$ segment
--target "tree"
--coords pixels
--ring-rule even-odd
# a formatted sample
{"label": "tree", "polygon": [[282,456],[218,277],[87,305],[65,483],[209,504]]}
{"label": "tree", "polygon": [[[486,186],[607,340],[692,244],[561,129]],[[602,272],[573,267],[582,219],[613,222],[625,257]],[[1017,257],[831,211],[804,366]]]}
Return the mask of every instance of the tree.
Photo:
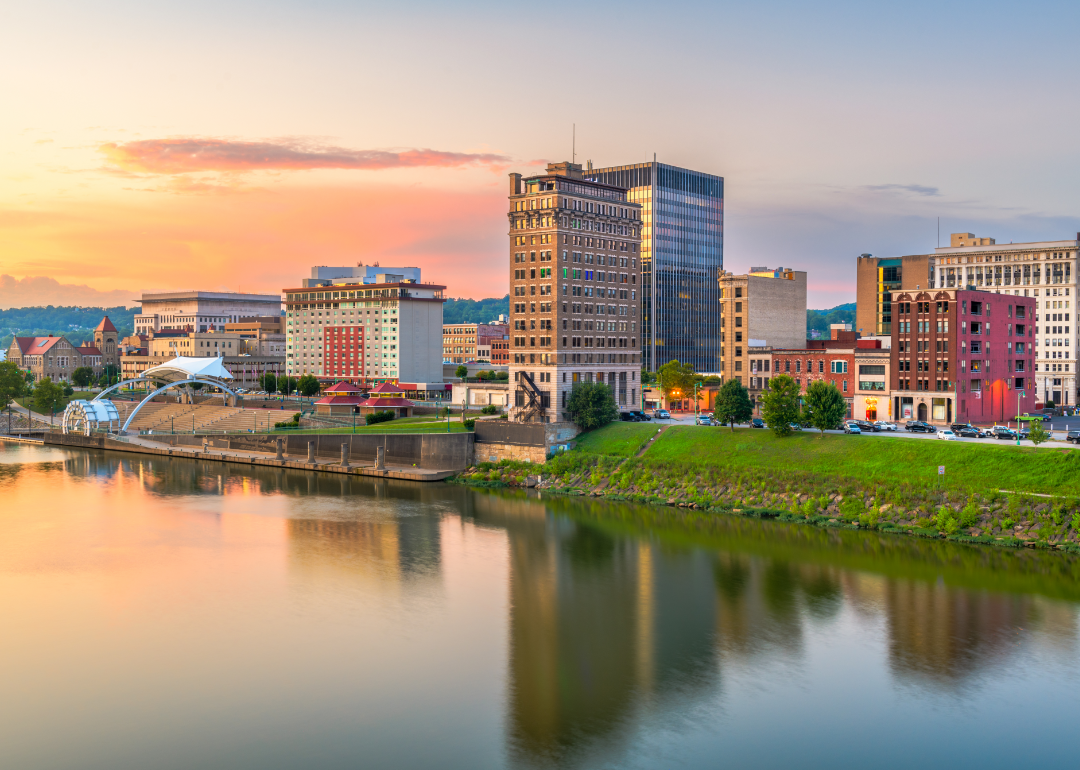
{"label": "tree", "polygon": [[277,389],[277,376],[272,372],[266,372],[259,377],[259,382],[262,389],[268,394],[273,394]]}
{"label": "tree", "polygon": [[805,412],[809,422],[813,427],[818,428],[822,436],[825,429],[834,429],[839,427],[847,412],[847,404],[842,394],[834,384],[821,380],[815,380],[807,389],[805,396]]}
{"label": "tree", "polygon": [[72,382],[76,385],[82,388],[88,387],[93,380],[93,371],[91,367],[82,366],[75,369],[72,374]]}
{"label": "tree", "polygon": [[0,409],[6,408],[16,398],[23,396],[26,392],[26,382],[22,373],[14,362],[0,362]]}
{"label": "tree", "polygon": [[770,379],[768,389],[761,395],[762,417],[777,436],[785,436],[791,433],[790,424],[798,420],[800,414],[799,397],[799,386],[791,376],[781,374]]}
{"label": "tree", "polygon": [[669,399],[673,398],[678,399],[685,397],[693,390],[695,372],[692,364],[682,364],[676,360],[672,360],[660,367],[657,372],[657,378],[665,397]]}
{"label": "tree", "polygon": [[509,380],[509,374],[507,370],[499,370],[496,375],[496,379],[501,380]]}
{"label": "tree", "polygon": [[566,408],[572,420],[584,430],[590,430],[601,427],[617,419],[619,414],[612,389],[603,383],[591,382],[583,382],[574,386],[568,399]]}
{"label": "tree", "polygon": [[719,422],[728,423],[732,431],[735,422],[743,422],[749,420],[753,414],[753,406],[746,388],[736,378],[724,383],[716,397],[714,416]]}
{"label": "tree", "polygon": [[62,388],[63,394],[65,398],[69,398],[74,395],[74,389],[69,383],[65,383]]}
{"label": "tree", "polygon": [[35,409],[40,413],[44,414],[59,409],[63,404],[64,399],[63,388],[59,385],[53,382],[50,378],[46,377],[39,382],[35,388],[33,394],[33,401]]}
{"label": "tree", "polygon": [[1036,446],[1050,439],[1050,433],[1044,428],[1042,419],[1037,419],[1031,422],[1031,426],[1029,432],[1028,439]]}
{"label": "tree", "polygon": [[295,377],[288,376],[277,377],[277,386],[284,395],[288,396],[297,389],[297,381]]}
{"label": "tree", "polygon": [[468,374],[468,370],[467,366],[463,365],[459,365],[455,371],[455,376],[459,378],[466,378]]}
{"label": "tree", "polygon": [[640,383],[643,388],[655,382],[656,382],[656,375],[652,372],[643,369],[640,374]]}
{"label": "tree", "polygon": [[297,388],[301,395],[307,397],[311,397],[319,393],[321,388],[317,378],[309,373],[301,376],[297,382]]}

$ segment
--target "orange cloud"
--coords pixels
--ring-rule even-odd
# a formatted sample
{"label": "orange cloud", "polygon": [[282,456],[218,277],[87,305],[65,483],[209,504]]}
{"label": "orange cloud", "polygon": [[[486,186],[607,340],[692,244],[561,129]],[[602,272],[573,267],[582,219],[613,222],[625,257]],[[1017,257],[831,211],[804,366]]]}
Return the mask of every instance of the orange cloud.
{"label": "orange cloud", "polygon": [[462,153],[420,149],[411,149],[398,152],[379,150],[356,150],[299,143],[247,142],[192,138],[174,138],[103,144],[98,148],[113,168],[127,172],[158,174],[177,174],[193,172],[235,172],[265,170],[302,170],[323,169],[378,170],[421,167],[450,167],[483,166],[502,168],[512,160],[506,156],[492,153]]}

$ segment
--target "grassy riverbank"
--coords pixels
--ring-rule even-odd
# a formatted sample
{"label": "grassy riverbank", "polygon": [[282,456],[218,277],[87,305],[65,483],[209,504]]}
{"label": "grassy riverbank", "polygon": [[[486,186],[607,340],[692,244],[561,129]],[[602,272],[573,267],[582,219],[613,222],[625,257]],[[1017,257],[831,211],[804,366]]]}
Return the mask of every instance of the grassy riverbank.
{"label": "grassy riverbank", "polygon": [[523,483],[528,473],[541,475],[540,489],[563,493],[593,495],[714,511],[742,513],[754,511],[824,526],[851,526],[1008,545],[1031,544],[1072,548],[1080,543],[1080,455],[1071,450],[1018,448],[1010,445],[961,443],[803,433],[780,439],[765,431],[672,427],[657,435],[657,426],[618,423],[582,436],[575,450],[556,457],[541,467],[506,462],[498,466],[482,465],[458,478],[467,483],[494,485]]}

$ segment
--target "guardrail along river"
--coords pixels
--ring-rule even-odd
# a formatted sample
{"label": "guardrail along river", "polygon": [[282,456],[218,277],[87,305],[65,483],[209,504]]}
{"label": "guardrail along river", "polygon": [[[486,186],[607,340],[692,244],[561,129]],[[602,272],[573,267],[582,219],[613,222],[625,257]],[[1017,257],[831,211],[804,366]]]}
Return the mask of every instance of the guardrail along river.
{"label": "guardrail along river", "polygon": [[737,767],[757,768],[1074,767],[1074,727],[1080,710],[1080,561],[1065,554],[985,548],[588,500],[256,468],[0,442],[0,767],[27,770],[66,768],[270,768]]}

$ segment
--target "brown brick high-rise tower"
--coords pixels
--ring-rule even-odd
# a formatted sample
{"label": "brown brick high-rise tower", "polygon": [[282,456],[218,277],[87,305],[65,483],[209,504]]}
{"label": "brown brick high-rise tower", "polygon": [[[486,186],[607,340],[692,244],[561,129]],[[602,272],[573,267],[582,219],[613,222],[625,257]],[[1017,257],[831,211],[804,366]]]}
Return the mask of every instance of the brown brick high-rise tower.
{"label": "brown brick high-rise tower", "polygon": [[509,219],[510,251],[510,381],[514,393],[510,414],[514,420],[549,422],[569,420],[565,407],[574,384],[581,382],[602,382],[612,388],[619,409],[638,409],[640,404],[641,336],[641,302],[640,271],[641,205],[627,200],[627,189],[582,179],[581,165],[565,163],[549,164],[545,174],[524,178],[519,174],[510,174]]}

